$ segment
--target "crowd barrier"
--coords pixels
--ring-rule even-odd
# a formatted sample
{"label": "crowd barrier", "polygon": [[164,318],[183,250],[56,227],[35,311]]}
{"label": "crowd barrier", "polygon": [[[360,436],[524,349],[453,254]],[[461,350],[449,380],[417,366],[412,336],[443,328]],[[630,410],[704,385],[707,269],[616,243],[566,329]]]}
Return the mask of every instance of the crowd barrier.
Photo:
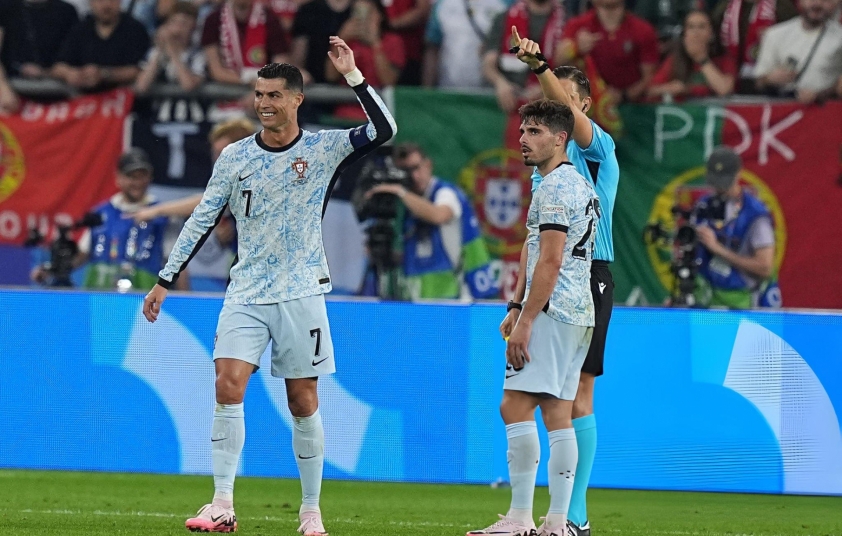
{"label": "crowd barrier", "polygon": [[[607,348],[606,375],[597,381],[596,402],[599,442],[592,482],[597,487],[842,495],[842,441],[838,411],[842,406],[842,315],[826,313],[759,313],[633,308],[615,309]],[[0,290],[0,402],[6,423],[0,438],[0,466],[12,468],[207,474],[211,471],[209,439],[213,408],[212,344],[221,297],[170,295],[156,324],[149,324],[140,313],[142,295],[102,293]],[[499,305],[416,304],[355,301],[328,301],[338,372],[319,381],[326,438],[326,478],[451,483],[488,483],[507,479],[505,431],[498,413],[504,370],[504,344],[496,330],[505,309]],[[264,366],[252,377],[245,401],[247,438],[240,473],[277,478],[298,475],[291,451],[291,424],[282,383]],[[545,485],[548,449],[544,447],[537,481]]]}

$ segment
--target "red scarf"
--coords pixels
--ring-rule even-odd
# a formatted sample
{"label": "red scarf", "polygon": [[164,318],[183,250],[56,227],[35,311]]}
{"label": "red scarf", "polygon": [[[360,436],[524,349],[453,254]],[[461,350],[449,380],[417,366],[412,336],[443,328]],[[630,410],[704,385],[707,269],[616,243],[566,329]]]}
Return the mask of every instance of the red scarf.
{"label": "red scarf", "polygon": [[744,54],[742,58],[739,57],[739,23],[742,0],[730,0],[723,17],[720,36],[722,44],[734,60],[742,63],[741,76],[750,76],[757,60],[761,34],[767,28],[776,23],[776,0],[756,0],[749,16],[749,23],[743,48]]}
{"label": "red scarf", "polygon": [[262,2],[256,1],[253,5],[250,13],[243,47],[241,43],[236,20],[230,3],[226,2],[222,7],[220,21],[220,37],[222,58],[227,67],[239,73],[245,68],[261,68],[267,63],[266,43],[267,39],[266,10]]}
{"label": "red scarf", "polygon": [[[515,26],[520,36],[529,36],[529,12],[525,0],[519,0],[508,10],[503,28],[503,37],[500,51],[502,55],[510,55],[509,50],[511,46],[511,27]],[[554,0],[554,8],[545,26],[539,43],[541,51],[547,59],[552,59],[555,47],[560,43],[565,22],[565,15],[562,3]],[[528,84],[538,83],[536,77],[530,75]]]}

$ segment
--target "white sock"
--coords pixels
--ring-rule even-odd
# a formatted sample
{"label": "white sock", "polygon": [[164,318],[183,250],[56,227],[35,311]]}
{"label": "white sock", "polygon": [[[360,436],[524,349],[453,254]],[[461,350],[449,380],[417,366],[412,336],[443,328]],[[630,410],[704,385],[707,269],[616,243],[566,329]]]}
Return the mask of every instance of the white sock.
{"label": "white sock", "polygon": [[300,512],[311,511],[319,511],[319,501],[322,479],[324,456],[324,432],[320,414],[318,408],[312,416],[300,418],[294,416],[293,449],[299,471],[303,496]]}
{"label": "white sock", "polygon": [[510,509],[507,516],[528,524],[533,522],[532,511],[537,468],[540,457],[540,445],[535,421],[528,421],[506,425],[508,444],[507,457],[512,496]]}
{"label": "white sock", "polygon": [[226,405],[222,404],[216,404],[212,429],[212,456],[215,492],[213,503],[228,508],[233,507],[233,492],[234,482],[245,440],[245,432],[243,403]]}
{"label": "white sock", "polygon": [[548,475],[549,491],[551,496],[550,505],[546,520],[550,526],[564,526],[567,520],[567,516],[575,475],[578,459],[578,450],[574,428],[569,428],[549,432],[550,456],[548,463]]}

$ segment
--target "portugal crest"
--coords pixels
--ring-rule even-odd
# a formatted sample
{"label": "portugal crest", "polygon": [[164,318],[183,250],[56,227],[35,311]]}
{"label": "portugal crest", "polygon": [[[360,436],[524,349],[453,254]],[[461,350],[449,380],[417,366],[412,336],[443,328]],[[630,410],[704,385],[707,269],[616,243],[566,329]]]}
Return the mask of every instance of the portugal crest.
{"label": "portugal crest", "polygon": [[518,179],[506,178],[487,179],[485,184],[484,213],[489,224],[500,229],[509,229],[519,221],[522,213],[522,182]]}
{"label": "portugal crest", "polygon": [[297,157],[295,161],[291,164],[291,168],[297,173],[297,177],[296,181],[302,181],[306,179],[305,174],[308,167],[308,162],[301,157]]}
{"label": "portugal crest", "polygon": [[486,151],[475,156],[460,173],[459,183],[471,196],[489,251],[494,257],[518,260],[526,232],[525,221],[530,199],[531,169],[523,164],[522,155],[518,152],[503,148],[499,148]]}

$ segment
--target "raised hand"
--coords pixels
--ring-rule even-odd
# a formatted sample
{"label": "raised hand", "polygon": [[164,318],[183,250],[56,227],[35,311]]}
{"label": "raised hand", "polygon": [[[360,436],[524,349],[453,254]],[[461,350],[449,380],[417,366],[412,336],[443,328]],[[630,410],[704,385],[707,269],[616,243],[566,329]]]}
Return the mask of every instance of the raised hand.
{"label": "raised hand", "polygon": [[328,53],[329,58],[338,72],[344,76],[353,71],[356,67],[353,52],[343,39],[336,36],[331,36],[329,41],[330,45],[334,50],[329,50]]}
{"label": "raised hand", "polygon": [[512,34],[511,38],[512,46],[518,48],[516,55],[520,60],[528,65],[532,69],[539,67],[543,62],[542,57],[538,43],[526,38],[521,38],[515,26],[512,26]]}

